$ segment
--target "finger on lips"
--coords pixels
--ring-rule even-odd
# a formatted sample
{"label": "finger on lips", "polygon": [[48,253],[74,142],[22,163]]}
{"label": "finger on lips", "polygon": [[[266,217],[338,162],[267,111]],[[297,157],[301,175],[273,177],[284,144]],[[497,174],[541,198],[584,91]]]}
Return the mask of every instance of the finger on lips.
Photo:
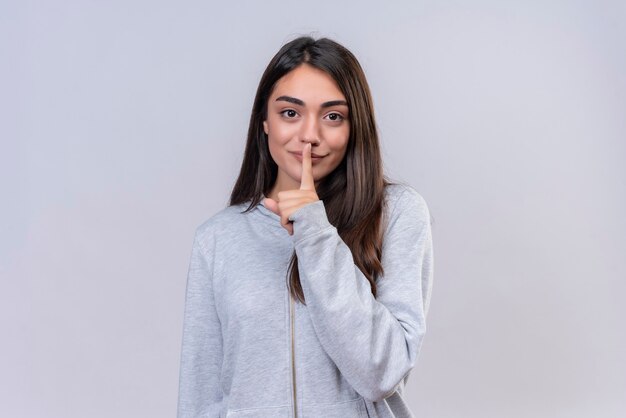
{"label": "finger on lips", "polygon": [[304,148],[302,155],[303,155],[302,168],[301,181],[300,190],[315,190],[312,170],[311,147],[312,147],[311,143],[307,143]]}
{"label": "finger on lips", "polygon": [[307,143],[304,148],[302,155],[302,161],[301,182],[300,189],[280,191],[277,195],[277,200],[266,198],[265,201],[272,201],[269,205],[271,210],[279,215],[281,219],[281,225],[287,230],[290,235],[293,235],[293,221],[289,220],[289,216],[301,207],[309,203],[319,200],[315,188],[312,166],[311,149],[311,143]]}

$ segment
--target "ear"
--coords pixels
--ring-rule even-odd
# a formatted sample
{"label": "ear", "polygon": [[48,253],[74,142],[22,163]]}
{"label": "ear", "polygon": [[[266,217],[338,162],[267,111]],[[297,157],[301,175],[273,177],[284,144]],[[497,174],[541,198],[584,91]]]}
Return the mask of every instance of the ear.
{"label": "ear", "polygon": [[269,130],[268,127],[267,121],[263,121],[263,126],[265,134],[267,135]]}

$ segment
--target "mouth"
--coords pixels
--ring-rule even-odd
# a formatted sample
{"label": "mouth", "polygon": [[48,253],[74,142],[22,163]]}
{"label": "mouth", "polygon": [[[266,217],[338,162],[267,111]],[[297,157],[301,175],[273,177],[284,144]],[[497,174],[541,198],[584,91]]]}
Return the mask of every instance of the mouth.
{"label": "mouth", "polygon": [[[312,164],[316,164],[320,162],[325,156],[320,155],[312,153],[311,156],[311,162]],[[303,162],[303,157],[301,152],[290,152],[299,162]]]}

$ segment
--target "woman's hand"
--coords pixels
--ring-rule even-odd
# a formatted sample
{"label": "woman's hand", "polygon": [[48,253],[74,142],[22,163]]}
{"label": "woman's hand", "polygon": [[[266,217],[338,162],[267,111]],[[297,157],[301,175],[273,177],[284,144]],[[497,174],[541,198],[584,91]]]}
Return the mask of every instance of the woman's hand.
{"label": "woman's hand", "polygon": [[307,143],[304,148],[302,155],[302,165],[301,184],[299,189],[277,192],[278,201],[268,198],[264,199],[263,204],[269,209],[280,216],[281,220],[281,225],[288,231],[290,235],[293,235],[293,222],[288,219],[290,215],[302,207],[308,204],[319,200],[315,187],[312,169],[311,150],[311,143]]}

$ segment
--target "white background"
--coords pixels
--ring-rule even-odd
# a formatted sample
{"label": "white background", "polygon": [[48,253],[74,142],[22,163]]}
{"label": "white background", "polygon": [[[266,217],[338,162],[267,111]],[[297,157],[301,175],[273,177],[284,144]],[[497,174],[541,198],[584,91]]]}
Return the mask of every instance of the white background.
{"label": "white background", "polygon": [[332,37],[353,51],[364,67],[373,92],[388,175],[416,187],[428,203],[434,219],[435,281],[426,340],[406,393],[416,418],[626,417],[626,310],[624,302],[626,291],[626,168],[626,6],[622,1],[451,1],[371,2],[31,1],[0,1],[0,182],[2,201],[0,208],[0,416],[10,417],[175,417],[185,284],[194,228],[225,205],[239,170],[253,96],[264,67],[282,44],[301,34]]}

